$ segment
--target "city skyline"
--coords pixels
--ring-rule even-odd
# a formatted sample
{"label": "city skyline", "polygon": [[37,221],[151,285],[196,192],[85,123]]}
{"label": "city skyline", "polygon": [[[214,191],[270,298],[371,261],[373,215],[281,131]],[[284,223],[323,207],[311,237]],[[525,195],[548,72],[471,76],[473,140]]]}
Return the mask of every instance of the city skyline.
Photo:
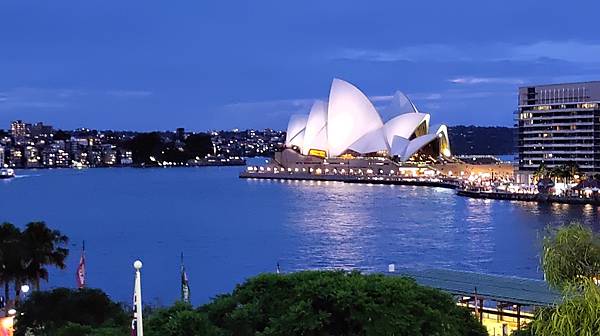
{"label": "city skyline", "polygon": [[[103,2],[102,6],[72,1],[32,5],[26,2],[0,4],[0,23],[5,49],[0,58],[0,126],[17,119],[42,120],[61,128],[70,129],[90,125],[102,129],[125,129],[137,131],[183,127],[190,130],[264,128],[284,129],[290,114],[308,112],[314,99],[322,99],[332,78],[339,77],[359,83],[369,97],[384,106],[397,90],[401,90],[432,116],[451,125],[466,124],[512,126],[518,87],[531,84],[592,80],[600,78],[600,62],[596,59],[600,48],[593,20],[586,20],[577,15],[564,16],[563,4],[551,1],[542,6],[515,1],[478,5],[474,3],[437,3],[432,11],[429,4],[410,3],[350,4],[339,2],[304,2],[301,6],[275,2],[223,4],[184,2],[169,7],[139,2]],[[581,6],[592,12],[600,6],[590,1]]]}

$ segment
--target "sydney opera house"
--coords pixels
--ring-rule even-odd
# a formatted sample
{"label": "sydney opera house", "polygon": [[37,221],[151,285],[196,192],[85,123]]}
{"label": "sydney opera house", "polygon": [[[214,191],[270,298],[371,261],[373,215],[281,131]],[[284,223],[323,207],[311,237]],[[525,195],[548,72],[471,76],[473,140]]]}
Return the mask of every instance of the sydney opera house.
{"label": "sydney opera house", "polygon": [[274,158],[282,167],[301,167],[318,165],[322,163],[342,163],[352,161],[356,165],[369,166],[374,160],[389,161],[395,165],[416,162],[433,162],[450,157],[451,153],[446,125],[430,126],[430,115],[419,111],[405,95],[399,92],[394,95],[390,105],[386,110],[392,117],[385,121],[370,100],[354,85],[339,79],[333,79],[328,101],[316,101],[307,115],[295,115],[291,117],[287,128],[286,149]]}

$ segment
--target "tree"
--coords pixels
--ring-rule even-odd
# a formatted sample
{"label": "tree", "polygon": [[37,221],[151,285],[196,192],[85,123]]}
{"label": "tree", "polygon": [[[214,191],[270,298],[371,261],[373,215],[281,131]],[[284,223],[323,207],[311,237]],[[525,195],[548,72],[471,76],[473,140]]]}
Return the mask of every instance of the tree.
{"label": "tree", "polygon": [[67,132],[62,130],[58,130],[54,133],[53,140],[64,140],[62,141],[68,140],[72,137],[71,136],[70,132]]}
{"label": "tree", "polygon": [[44,222],[30,222],[26,227],[22,234],[22,242],[26,252],[26,256],[28,265],[26,269],[30,278],[33,282],[36,290],[40,290],[40,279],[48,280],[48,272],[45,266],[55,266],[61,269],[65,268],[65,260],[68,255],[69,250],[63,247],[68,243],[68,238],[59,231],[48,228]]}
{"label": "tree", "polygon": [[152,312],[149,317],[144,323],[145,331],[148,336],[193,336],[198,335],[207,336],[224,334],[218,328],[211,324],[206,314],[197,310],[194,310],[192,306],[186,303],[181,302],[177,302],[171,307],[157,310]]}
{"label": "tree", "polygon": [[530,327],[519,334],[524,336],[528,333],[535,336],[582,335],[597,335],[600,328],[600,288],[597,281],[600,274],[600,241],[598,236],[590,229],[579,224],[571,224],[560,228],[546,237],[543,244],[544,248],[542,260],[542,264],[547,280],[550,285],[563,291],[563,300],[555,306],[538,310]]}
{"label": "tree", "polygon": [[16,336],[25,335],[29,332],[38,335],[85,335],[92,330],[96,330],[89,335],[97,334],[101,329],[115,329],[119,331],[112,334],[125,334],[130,321],[129,317],[120,305],[111,301],[105,293],[98,289],[85,288],[80,290],[75,290],[64,288],[60,288],[47,292],[39,291],[34,293],[16,309],[22,313],[16,323]]}
{"label": "tree", "polygon": [[1,271],[0,278],[4,285],[5,313],[9,310],[9,305],[8,305],[10,298],[9,288],[10,284],[20,272],[21,266],[22,247],[21,244],[21,230],[13,225],[13,224],[5,222],[0,227],[0,254],[2,258]]}
{"label": "tree", "polygon": [[539,180],[544,178],[548,176],[550,173],[550,172],[547,167],[544,163],[541,163],[537,169],[533,174],[535,178]]}
{"label": "tree", "polygon": [[535,320],[532,322],[531,329],[532,334],[538,336],[598,335],[600,328],[600,288],[594,280],[588,278],[575,284],[568,285],[565,289],[563,301],[555,307],[542,309],[537,312]]}
{"label": "tree", "polygon": [[193,134],[188,136],[185,141],[185,149],[192,159],[193,158],[198,157],[203,158],[208,154],[213,152],[213,144],[210,135],[203,133]]}
{"label": "tree", "polygon": [[549,284],[556,288],[562,288],[570,283],[575,282],[600,275],[600,238],[590,228],[577,224],[570,224],[570,225],[562,227],[544,238],[543,247],[542,265],[547,280]]}
{"label": "tree", "polygon": [[233,293],[221,296],[199,310],[206,313],[211,323],[228,334],[239,335],[368,335],[487,335],[485,328],[477,321],[467,309],[457,306],[451,296],[438,290],[419,286],[413,279],[378,275],[365,275],[355,272],[308,271],[285,275],[267,274],[257,276],[236,288]]}
{"label": "tree", "polygon": [[161,153],[163,146],[162,138],[158,132],[152,132],[150,133],[141,133],[137,135],[126,144],[126,147],[132,151],[133,161],[136,164],[153,164],[151,157],[157,158]]}

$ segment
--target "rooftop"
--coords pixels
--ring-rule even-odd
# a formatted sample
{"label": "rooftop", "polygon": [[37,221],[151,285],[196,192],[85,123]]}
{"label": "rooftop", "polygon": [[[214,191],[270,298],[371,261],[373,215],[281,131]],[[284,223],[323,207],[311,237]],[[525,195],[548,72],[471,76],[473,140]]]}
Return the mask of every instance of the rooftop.
{"label": "rooftop", "polygon": [[396,272],[400,275],[413,278],[421,285],[439,289],[454,295],[475,296],[475,287],[478,296],[485,299],[527,306],[552,306],[562,299],[560,293],[550,288],[546,282],[541,280],[478,273],[472,272],[441,269],[431,269],[421,270],[401,269]]}

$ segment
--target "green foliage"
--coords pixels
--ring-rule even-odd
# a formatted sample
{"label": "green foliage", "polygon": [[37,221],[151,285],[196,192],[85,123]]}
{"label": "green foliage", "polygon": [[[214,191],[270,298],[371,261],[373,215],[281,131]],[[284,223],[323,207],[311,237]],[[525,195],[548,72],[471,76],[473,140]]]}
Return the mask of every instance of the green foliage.
{"label": "green foliage", "polygon": [[68,255],[69,250],[63,247],[68,243],[68,238],[59,231],[48,228],[44,222],[30,222],[26,227],[21,236],[21,241],[23,245],[25,264],[28,265],[26,269],[27,277],[34,282],[36,289],[40,288],[40,279],[48,280],[48,272],[45,266],[49,265],[57,267],[61,269],[65,268],[65,260]]}
{"label": "green foliage", "polygon": [[[197,157],[203,158],[213,150],[211,138],[208,134],[193,134],[188,137],[182,147],[178,143],[162,138],[160,133],[156,132],[142,133],[138,134],[124,145],[132,151],[134,163],[140,165],[157,165],[156,161],[163,162],[161,161],[184,163],[188,160]],[[152,157],[157,161],[152,160]]]}
{"label": "green foliage", "polygon": [[10,301],[10,283],[14,284],[15,291],[14,295],[15,301],[18,300],[21,285],[29,282],[34,284],[36,289],[39,289],[40,279],[48,280],[48,273],[47,266],[65,267],[64,262],[68,254],[68,249],[64,248],[69,239],[56,230],[49,229],[44,222],[32,222],[26,225],[26,229],[22,231],[11,223],[3,223],[0,227],[0,280],[4,285],[4,296],[6,301],[5,312],[15,303]]}
{"label": "green foliage", "polygon": [[21,313],[16,324],[16,336],[25,335],[27,330],[35,331],[35,335],[56,335],[59,331],[67,335],[76,335],[79,329],[80,335],[84,335],[88,332],[100,332],[99,327],[110,327],[118,329],[122,332],[126,331],[129,319],[128,315],[124,311],[121,306],[111,301],[105,293],[98,289],[91,289],[73,290],[65,288],[61,288],[46,292],[33,292],[28,299],[21,304],[17,309]]}
{"label": "green foliage", "polygon": [[557,307],[544,309],[537,312],[536,317],[531,327],[534,335],[539,336],[567,336],[600,335],[600,287],[591,279],[586,279],[576,284],[568,285],[565,290],[565,298]]}
{"label": "green foliage", "polygon": [[578,224],[572,224],[560,228],[545,238],[542,262],[546,278],[550,285],[563,290],[563,300],[555,306],[538,310],[529,330],[524,332],[520,335],[551,336],[559,336],[600,335],[600,288],[596,282],[596,279],[600,273],[600,238],[590,229]]}
{"label": "green foliage", "polygon": [[153,157],[157,158],[161,153],[163,147],[163,143],[160,134],[157,132],[152,132],[150,133],[141,133],[137,135],[126,144],[126,148],[127,147],[132,150],[132,158],[135,164],[140,164],[144,163],[146,164],[150,164],[154,162],[149,157]]}
{"label": "green foliage", "polygon": [[223,335],[218,329],[210,323],[205,313],[193,309],[191,305],[181,302],[177,302],[173,307],[155,310],[144,322],[144,330],[146,335],[151,336],[191,336],[200,335],[204,336],[217,335]]}
{"label": "green foliage", "polygon": [[600,275],[600,239],[591,229],[578,224],[572,224],[560,228],[555,232],[545,238],[543,244],[543,251],[542,264],[548,283],[556,288],[562,288],[572,282],[576,282]]}
{"label": "green foliage", "polygon": [[357,273],[311,271],[283,275],[267,274],[258,276],[237,287],[232,294],[222,296],[200,309],[207,314],[210,321],[229,335],[414,335],[486,335],[486,331],[466,309],[456,306],[451,297],[437,290],[419,286],[412,279],[379,275],[364,275]]}
{"label": "green foliage", "polygon": [[185,149],[191,158],[199,157],[202,158],[208,154],[213,152],[213,144],[210,135],[203,133],[193,134],[188,136],[185,141]]}
{"label": "green foliage", "polygon": [[62,140],[64,140],[62,141],[68,140],[72,137],[71,136],[70,132],[67,132],[62,130],[58,130],[54,133],[53,140],[57,141]]}

